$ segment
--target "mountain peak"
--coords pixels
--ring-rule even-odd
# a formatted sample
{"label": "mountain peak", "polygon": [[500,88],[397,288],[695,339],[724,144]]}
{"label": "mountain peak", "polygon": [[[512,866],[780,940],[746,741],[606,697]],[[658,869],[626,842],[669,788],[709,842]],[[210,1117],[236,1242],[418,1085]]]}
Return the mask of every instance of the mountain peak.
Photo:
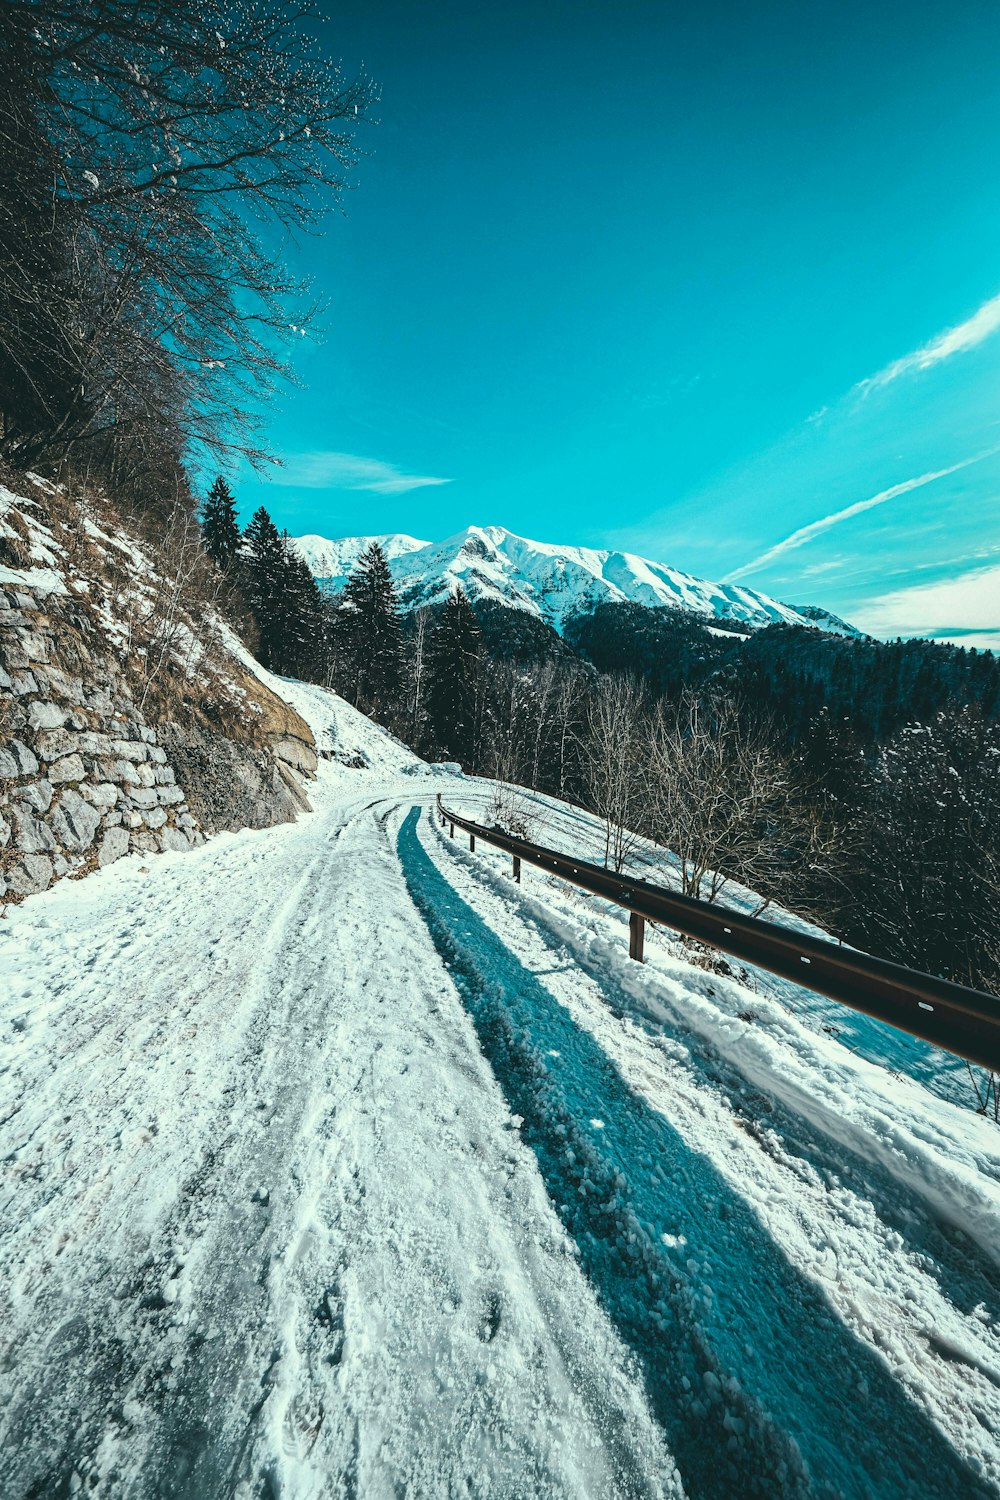
{"label": "mountain peak", "polygon": [[296,546],[317,577],[333,590],[342,586],[364,548],[376,539],[384,548],[404,609],[443,602],[458,584],[475,600],[486,599],[527,610],[561,631],[572,615],[589,612],[605,602],[633,602],[653,607],[680,609],[703,616],[706,622],[756,630],[777,621],[854,634],[853,628],[816,606],[792,607],[750,588],[711,582],[629,552],[541,542],[520,536],[500,526],[471,525],[439,542],[421,542],[405,534],[328,540],[314,535],[296,539]]}
{"label": "mountain peak", "polygon": [[411,552],[432,545],[403,533],[392,533],[329,539],[316,534],[308,534],[292,539],[296,549],[306,562],[315,577],[330,581],[335,587],[337,582],[346,580],[362,553],[374,542],[378,542],[390,562]]}

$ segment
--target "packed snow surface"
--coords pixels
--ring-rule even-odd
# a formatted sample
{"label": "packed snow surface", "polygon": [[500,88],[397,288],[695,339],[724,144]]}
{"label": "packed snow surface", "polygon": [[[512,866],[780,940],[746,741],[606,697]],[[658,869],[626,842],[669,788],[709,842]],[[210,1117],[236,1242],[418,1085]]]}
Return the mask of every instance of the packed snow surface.
{"label": "packed snow surface", "polygon": [[815,606],[800,610],[743,586],[713,583],[628,552],[559,545],[529,540],[497,526],[472,526],[443,541],[422,543],[406,536],[347,538],[331,541],[311,535],[293,540],[315,575],[333,589],[342,586],[365,546],[375,539],[382,543],[405,608],[443,602],[458,583],[475,600],[491,600],[528,610],[561,631],[571,615],[589,612],[602,603],[628,601],[649,606],[682,609],[713,620],[756,629],[780,621],[857,635],[855,629]]}
{"label": "packed snow surface", "polygon": [[[1000,1132],[899,1060],[833,1032],[811,996],[692,966],[683,946],[654,931],[644,967],[629,963],[623,913],[526,868],[517,886],[506,857],[439,824],[433,798],[487,818],[493,788],[424,763],[322,689],[276,684],[313,726],[323,759],[310,813],[294,825],[217,838],[193,853],[131,859],[8,909],[0,925],[0,1160],[0,1495],[115,1497],[510,1497],[972,1497],[1000,1495]],[[524,797],[535,838],[576,848],[597,830],[579,811]]]}

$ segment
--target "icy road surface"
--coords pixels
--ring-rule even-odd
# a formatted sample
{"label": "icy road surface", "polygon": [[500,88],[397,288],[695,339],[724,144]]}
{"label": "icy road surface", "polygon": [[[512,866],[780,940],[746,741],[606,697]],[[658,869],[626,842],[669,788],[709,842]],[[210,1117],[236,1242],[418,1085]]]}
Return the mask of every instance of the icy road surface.
{"label": "icy road surface", "polygon": [[[364,1497],[735,1496],[967,1497],[1000,1495],[997,1132],[970,1113],[856,1056],[773,1000],[685,964],[655,937],[643,970],[625,958],[620,915],[528,873],[516,888],[502,858],[449,841],[430,811],[442,783],[369,731],[367,772],[323,765],[314,814],[289,827],[216,839],[195,853],[129,861],[10,909],[0,924],[0,1496],[19,1497]],[[358,719],[340,710],[340,742]]]}

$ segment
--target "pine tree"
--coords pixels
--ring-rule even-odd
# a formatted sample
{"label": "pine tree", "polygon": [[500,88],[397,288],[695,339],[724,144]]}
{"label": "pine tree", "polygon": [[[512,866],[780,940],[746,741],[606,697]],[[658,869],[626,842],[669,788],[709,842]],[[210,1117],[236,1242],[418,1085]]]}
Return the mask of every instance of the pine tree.
{"label": "pine tree", "polygon": [[930,723],[905,726],[877,753],[868,805],[859,808],[859,854],[852,873],[851,925],[845,935],[887,957],[962,983],[991,990],[1000,983],[1000,756],[1000,727],[985,721],[974,705],[964,705],[939,712]]}
{"label": "pine tree", "polygon": [[344,588],[340,613],[341,645],[349,695],[361,706],[389,716],[400,708],[403,688],[403,639],[395,587],[384,552],[378,542],[373,542],[361,555]]}
{"label": "pine tree", "polygon": [[261,506],[254,514],[244,536],[244,555],[246,567],[246,590],[251,607],[257,615],[264,609],[267,599],[273,596],[277,586],[280,569],[278,559],[280,551],[280,534],[266,508]]}
{"label": "pine tree", "polygon": [[428,646],[425,670],[427,680],[426,705],[430,732],[436,747],[468,769],[474,768],[478,757],[481,728],[483,688],[483,660],[482,635],[477,618],[463,590],[457,586],[448,601],[433,632]]}
{"label": "pine tree", "polygon": [[244,590],[257,622],[259,635],[258,658],[264,666],[279,673],[306,678],[323,674],[325,626],[321,594],[305,562],[296,552],[287,531],[280,533],[265,508],[261,507],[254,515],[245,535]]}
{"label": "pine tree", "polygon": [[238,555],[240,544],[240,534],[234,497],[225,479],[219,475],[213,484],[202,506],[200,518],[203,542],[206,552],[221,569],[228,570]]}
{"label": "pine tree", "polygon": [[282,592],[280,653],[283,673],[305,679],[323,677],[325,670],[326,624],[320,590],[305,560],[296,553],[288,531],[282,531],[280,539],[282,563],[281,587]]}
{"label": "pine tree", "polygon": [[245,533],[244,587],[248,602],[257,622],[259,637],[257,656],[265,667],[277,668],[280,651],[280,601],[283,569],[283,553],[280,534],[266,509],[262,505],[255,513]]}

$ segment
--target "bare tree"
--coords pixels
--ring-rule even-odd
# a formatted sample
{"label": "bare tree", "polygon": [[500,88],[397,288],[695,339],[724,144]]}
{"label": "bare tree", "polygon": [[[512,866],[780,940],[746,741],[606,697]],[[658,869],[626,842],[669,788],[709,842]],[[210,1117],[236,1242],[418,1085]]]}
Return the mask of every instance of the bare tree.
{"label": "bare tree", "polygon": [[506,662],[494,660],[485,686],[486,702],[482,720],[483,727],[481,764],[485,773],[499,780],[530,785],[531,745],[536,726],[536,709],[530,677],[523,669]]}
{"label": "bare tree", "polygon": [[178,434],[181,453],[195,445],[264,458],[253,432],[252,407],[287,370],[283,349],[300,336],[312,319],[308,291],[287,269],[286,237],[312,229],[341,194],[357,155],[353,132],[374,96],[366,79],[345,80],[327,58],[315,32],[313,0],[155,0],[4,0],[0,28],[9,64],[0,73],[0,158],[4,199],[19,206],[0,213],[0,343],[5,351],[0,370],[0,453],[17,466],[58,461],[84,444],[113,448],[116,462],[135,463],[159,426]]}
{"label": "bare tree", "polygon": [[426,649],[429,629],[432,623],[431,610],[425,606],[415,611],[410,662],[410,705],[409,720],[410,744],[415,745],[420,741],[423,713],[423,697]]}
{"label": "bare tree", "polygon": [[554,783],[559,796],[563,798],[578,786],[583,758],[583,740],[586,723],[586,704],[591,686],[584,678],[583,672],[563,669],[558,679],[553,701],[553,737]]}
{"label": "bare tree", "polygon": [[713,902],[731,879],[762,893],[758,915],[775,895],[794,890],[804,861],[822,859],[828,842],[831,856],[834,843],[794,777],[791,760],[774,748],[775,737],[762,725],[749,722],[732,698],[720,694],[702,697],[687,692],[677,704],[660,704],[654,717],[650,748],[651,819],[656,837],[673,851],[678,860],[683,894]]}
{"label": "bare tree", "polygon": [[544,751],[553,725],[554,710],[558,691],[559,669],[551,660],[533,670],[530,676],[534,705],[535,723],[530,749],[530,758],[529,785],[538,790],[542,783]]}
{"label": "bare tree", "polygon": [[604,864],[621,873],[638,839],[638,828],[648,820],[648,711],[641,687],[631,679],[609,676],[600,678],[589,708],[583,767],[584,778],[590,804],[604,821]]}
{"label": "bare tree", "polygon": [[156,566],[148,575],[147,610],[147,642],[144,655],[145,679],[138,702],[140,710],[145,709],[147,698],[165,669],[172,661],[187,678],[192,675],[204,650],[203,637],[206,620],[213,618],[223,586],[222,576],[206,568],[206,559],[197,524],[191,514],[189,497],[180,489],[175,497],[167,527],[157,539]]}

